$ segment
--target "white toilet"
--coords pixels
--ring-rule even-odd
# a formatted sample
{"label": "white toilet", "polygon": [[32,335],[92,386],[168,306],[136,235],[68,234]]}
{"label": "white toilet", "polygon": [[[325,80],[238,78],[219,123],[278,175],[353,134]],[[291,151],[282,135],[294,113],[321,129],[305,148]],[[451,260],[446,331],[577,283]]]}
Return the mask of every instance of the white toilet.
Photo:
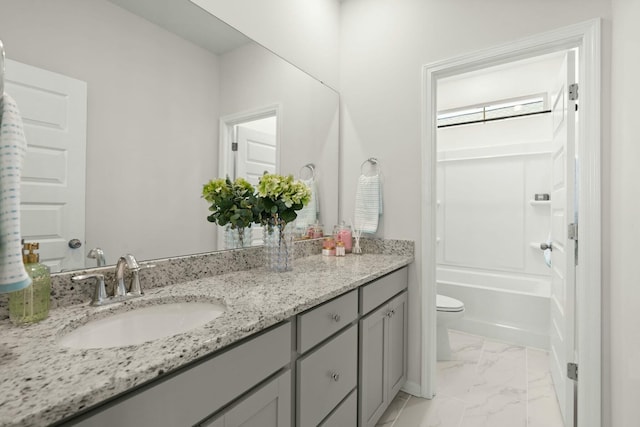
{"label": "white toilet", "polygon": [[442,361],[447,360],[451,360],[451,351],[448,332],[448,327],[451,322],[462,318],[464,315],[465,308],[463,303],[456,299],[446,296],[438,294],[436,298],[437,312],[437,360]]}

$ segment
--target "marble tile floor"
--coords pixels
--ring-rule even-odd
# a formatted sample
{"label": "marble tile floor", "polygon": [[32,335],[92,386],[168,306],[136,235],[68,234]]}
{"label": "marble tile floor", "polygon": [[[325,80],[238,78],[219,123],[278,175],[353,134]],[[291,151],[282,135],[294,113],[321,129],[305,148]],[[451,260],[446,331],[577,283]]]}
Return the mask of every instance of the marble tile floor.
{"label": "marble tile floor", "polygon": [[432,400],[422,399],[400,392],[380,419],[375,427],[564,427],[549,370],[548,352],[542,350],[504,343],[485,338],[456,331],[449,331],[453,360],[437,363],[437,397]]}

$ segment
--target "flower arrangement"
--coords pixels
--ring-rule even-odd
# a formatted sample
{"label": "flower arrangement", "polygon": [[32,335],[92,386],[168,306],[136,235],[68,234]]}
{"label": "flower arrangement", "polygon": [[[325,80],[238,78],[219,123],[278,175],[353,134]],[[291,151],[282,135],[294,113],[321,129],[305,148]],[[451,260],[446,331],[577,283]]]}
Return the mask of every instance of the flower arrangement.
{"label": "flower arrangement", "polygon": [[294,221],[297,216],[296,211],[301,209],[310,201],[311,191],[309,187],[300,181],[294,181],[292,175],[285,176],[265,173],[260,179],[257,188],[258,202],[260,206],[260,221],[264,228],[265,251],[267,268],[273,271],[282,272],[291,270],[294,258],[293,233],[286,229],[287,223]]}
{"label": "flower arrangement", "polygon": [[216,223],[221,226],[229,225],[231,229],[243,229],[251,226],[255,219],[259,217],[258,205],[254,186],[241,177],[232,182],[228,177],[225,179],[219,178],[210,181],[203,186],[202,193],[202,197],[211,204],[209,209],[212,213],[206,218],[210,222]]}
{"label": "flower arrangement", "polygon": [[310,202],[311,194],[311,190],[307,185],[298,180],[294,180],[292,175],[285,176],[276,174],[271,174],[265,173],[260,179],[257,188],[257,192],[259,207],[259,217],[258,221],[264,225],[269,223],[273,220],[286,224],[295,220],[297,216],[296,211],[301,209]]}
{"label": "flower arrangement", "polygon": [[244,229],[255,222],[264,225],[267,267],[275,271],[287,271],[292,268],[293,258],[293,234],[284,232],[287,223],[294,221],[297,217],[296,211],[302,209],[309,201],[311,197],[311,189],[303,182],[294,180],[292,175],[287,176],[266,173],[260,178],[257,190],[243,178],[238,178],[232,182],[229,178],[212,180],[205,184],[202,191],[203,198],[211,204],[209,210],[213,212],[207,217],[208,221],[216,223],[221,226],[229,225],[231,229],[237,229],[240,248],[244,246]]}

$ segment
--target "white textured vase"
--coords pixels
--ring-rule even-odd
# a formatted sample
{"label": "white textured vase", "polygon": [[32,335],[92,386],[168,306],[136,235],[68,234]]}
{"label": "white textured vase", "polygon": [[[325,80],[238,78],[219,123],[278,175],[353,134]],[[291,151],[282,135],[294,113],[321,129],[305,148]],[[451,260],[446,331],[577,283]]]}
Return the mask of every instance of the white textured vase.
{"label": "white textured vase", "polygon": [[234,249],[243,248],[251,246],[251,228],[248,227],[232,229],[229,225],[227,225],[224,232],[225,234],[225,249]]}
{"label": "white textured vase", "polygon": [[269,270],[277,272],[283,272],[292,270],[294,257],[294,233],[287,227],[287,223],[280,221],[274,221],[274,223],[264,227],[264,234],[265,256],[266,266]]}

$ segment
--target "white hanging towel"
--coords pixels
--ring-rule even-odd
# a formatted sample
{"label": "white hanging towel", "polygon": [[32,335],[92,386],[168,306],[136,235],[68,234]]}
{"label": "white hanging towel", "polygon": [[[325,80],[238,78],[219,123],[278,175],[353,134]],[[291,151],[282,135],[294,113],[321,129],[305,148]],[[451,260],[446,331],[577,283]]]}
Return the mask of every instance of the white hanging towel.
{"label": "white hanging towel", "polygon": [[319,201],[317,189],[317,185],[315,179],[311,178],[309,180],[300,180],[311,189],[311,195],[309,203],[300,210],[297,214],[296,227],[306,229],[317,221],[319,210]]}
{"label": "white hanging towel", "polygon": [[365,233],[375,233],[377,230],[379,217],[382,213],[382,198],[380,176],[381,175],[378,174],[371,176],[360,175],[356,191],[356,195],[354,221],[355,228]]}
{"label": "white hanging towel", "polygon": [[31,279],[26,272],[23,264],[20,228],[20,185],[23,159],[26,153],[26,143],[21,116],[14,100],[9,95],[5,94],[0,101],[0,293],[6,293],[23,289],[31,284]]}

